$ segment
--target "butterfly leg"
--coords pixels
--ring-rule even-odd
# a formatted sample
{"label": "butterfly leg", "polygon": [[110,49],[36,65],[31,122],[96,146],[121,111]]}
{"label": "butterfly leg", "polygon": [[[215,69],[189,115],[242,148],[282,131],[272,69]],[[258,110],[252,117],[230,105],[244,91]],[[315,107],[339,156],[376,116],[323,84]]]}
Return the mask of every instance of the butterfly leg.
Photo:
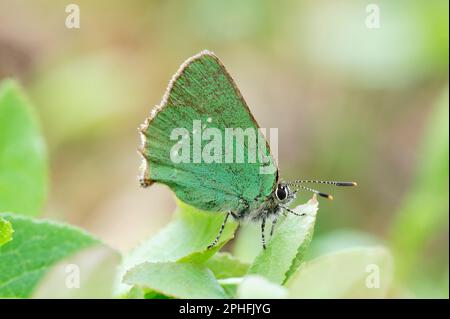
{"label": "butterfly leg", "polygon": [[275,228],[275,226],[276,224],[278,219],[276,216],[272,221],[271,229],[270,233],[270,237],[271,239]]}
{"label": "butterfly leg", "polygon": [[211,244],[206,248],[210,249],[215,246],[218,242],[221,236],[230,213],[227,213],[223,222],[220,228],[219,232],[216,237],[212,244]]}
{"label": "butterfly leg", "polygon": [[267,219],[263,218],[261,224],[261,237],[263,249],[266,249],[265,232],[265,224],[266,220]]}

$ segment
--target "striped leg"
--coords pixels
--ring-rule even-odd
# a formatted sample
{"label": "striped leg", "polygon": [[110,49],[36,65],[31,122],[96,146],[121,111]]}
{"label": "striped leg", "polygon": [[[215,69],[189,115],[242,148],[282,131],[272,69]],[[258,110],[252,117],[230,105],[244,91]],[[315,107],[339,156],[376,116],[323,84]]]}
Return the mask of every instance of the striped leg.
{"label": "striped leg", "polygon": [[276,216],[272,221],[271,229],[270,233],[270,237],[271,239],[275,228],[275,226],[276,224],[278,219]]}
{"label": "striped leg", "polygon": [[266,249],[265,232],[265,224],[266,220],[267,219],[263,218],[261,224],[261,237],[262,241],[263,249]]}
{"label": "striped leg", "polygon": [[215,246],[218,242],[221,236],[230,213],[227,213],[223,222],[220,228],[219,232],[216,237],[212,244],[211,244],[206,248],[210,249]]}

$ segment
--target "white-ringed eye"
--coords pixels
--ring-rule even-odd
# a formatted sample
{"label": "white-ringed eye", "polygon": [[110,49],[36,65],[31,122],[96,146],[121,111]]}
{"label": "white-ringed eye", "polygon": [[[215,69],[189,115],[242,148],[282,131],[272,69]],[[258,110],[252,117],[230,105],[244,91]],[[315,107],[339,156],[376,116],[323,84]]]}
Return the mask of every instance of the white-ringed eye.
{"label": "white-ringed eye", "polygon": [[286,199],[288,195],[288,189],[286,185],[282,184],[278,184],[275,194],[278,200],[282,201]]}

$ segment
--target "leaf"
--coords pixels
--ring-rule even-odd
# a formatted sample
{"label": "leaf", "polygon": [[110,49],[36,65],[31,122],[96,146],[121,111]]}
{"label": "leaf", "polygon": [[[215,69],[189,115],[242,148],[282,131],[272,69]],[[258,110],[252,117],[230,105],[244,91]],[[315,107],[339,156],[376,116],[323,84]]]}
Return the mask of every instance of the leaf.
{"label": "leaf", "polygon": [[240,283],[241,285],[243,278],[241,277],[232,277],[230,278],[218,279],[218,281],[221,286],[222,287],[229,298],[235,298],[237,293],[237,289]]}
{"label": "leaf", "polygon": [[213,272],[214,276],[218,279],[237,277],[242,277],[247,273],[249,266],[248,264],[242,262],[228,253],[218,253],[205,262],[205,266]]}
{"label": "leaf", "polygon": [[[131,299],[143,299],[145,298],[145,294],[144,289],[143,289],[139,287],[135,286],[131,288],[126,296],[126,298]],[[156,298],[147,298],[150,299],[158,299]]]}
{"label": "leaf", "polygon": [[143,262],[166,262],[170,261],[195,262],[200,263],[205,261],[213,255],[227,242],[234,237],[234,233],[237,227],[237,223],[229,221],[225,227],[219,242],[214,248],[208,250],[207,246],[213,242],[217,234],[224,219],[224,215],[215,213],[201,211],[183,203],[178,200],[178,208],[174,220],[170,223],[155,236],[143,243],[125,257],[118,274],[116,290],[117,295],[123,295],[127,293],[129,286],[122,284],[122,278],[126,271]]}
{"label": "leaf", "polygon": [[163,294],[150,289],[143,289],[144,294],[143,298],[146,299],[174,299],[174,298]]}
{"label": "leaf", "polygon": [[225,292],[214,277],[213,273],[208,269],[201,265],[192,263],[172,262],[152,263],[146,262],[135,267],[127,272],[123,280],[128,284],[153,290],[167,296],[178,298],[200,299],[223,298],[228,298]]}
{"label": "leaf", "polygon": [[45,201],[47,192],[47,160],[45,144],[41,135],[37,119],[33,109],[17,83],[11,80],[5,80],[0,85],[0,211],[11,211],[27,215],[37,215],[41,210]]}
{"label": "leaf", "polygon": [[265,278],[261,276],[255,275],[249,275],[244,277],[241,283],[237,289],[237,298],[242,299],[282,299],[288,297],[288,293],[287,289],[279,285],[269,281]]}
{"label": "leaf", "polygon": [[26,298],[31,296],[44,277],[54,265],[62,260],[75,254],[83,249],[90,248],[99,243],[99,241],[81,230],[73,227],[53,222],[40,220],[35,220],[31,218],[19,215],[5,213],[1,213],[0,217],[11,223],[15,231],[13,240],[6,245],[0,247],[0,297],[17,298]]}
{"label": "leaf", "polygon": [[387,249],[383,247],[371,247],[369,248],[356,248],[344,250],[319,257],[309,262],[302,264],[299,271],[287,284],[291,297],[296,298],[381,298],[385,297],[392,278],[393,264],[391,255]]}
{"label": "leaf", "polygon": [[297,213],[306,213],[306,216],[297,216],[290,214],[284,219],[279,222],[272,238],[269,242],[266,249],[261,252],[255,259],[249,270],[249,274],[257,274],[263,276],[273,282],[280,284],[284,284],[297,269],[302,261],[306,251],[309,245],[313,234],[316,215],[318,208],[318,202],[315,196],[304,205],[300,205],[293,209]]}
{"label": "leaf", "polygon": [[12,236],[14,231],[10,222],[0,217],[0,246],[1,246],[12,240]]}

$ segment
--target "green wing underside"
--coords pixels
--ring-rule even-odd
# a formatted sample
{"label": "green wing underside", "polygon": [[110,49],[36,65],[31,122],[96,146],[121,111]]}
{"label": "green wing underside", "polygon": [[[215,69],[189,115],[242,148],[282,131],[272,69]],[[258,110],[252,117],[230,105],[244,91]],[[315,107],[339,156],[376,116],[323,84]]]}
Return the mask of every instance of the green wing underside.
{"label": "green wing underside", "polygon": [[[193,163],[192,157],[193,143],[193,121],[200,120],[203,128],[218,128],[224,136],[225,128],[234,128],[251,129],[260,134],[257,124],[232,79],[216,56],[208,52],[203,52],[184,63],[173,79],[161,103],[144,125],[142,132],[144,136],[143,154],[146,162],[143,174],[145,183],[159,182],[168,185],[182,201],[201,209],[212,211],[236,211],[246,202],[250,204],[261,201],[273,191],[277,176],[276,167],[268,147],[263,151],[270,161],[262,164],[260,156],[256,156],[256,162],[252,163],[225,163],[225,143],[222,143],[222,163]],[[173,163],[169,156],[173,146],[178,141],[170,139],[171,132],[177,128],[185,128],[190,132],[191,155],[191,163]],[[235,149],[243,146],[245,160],[248,158],[248,139],[244,138],[243,145],[234,144]],[[270,165],[275,168],[271,174],[261,174],[260,167]],[[201,141],[203,148],[209,141]]]}

